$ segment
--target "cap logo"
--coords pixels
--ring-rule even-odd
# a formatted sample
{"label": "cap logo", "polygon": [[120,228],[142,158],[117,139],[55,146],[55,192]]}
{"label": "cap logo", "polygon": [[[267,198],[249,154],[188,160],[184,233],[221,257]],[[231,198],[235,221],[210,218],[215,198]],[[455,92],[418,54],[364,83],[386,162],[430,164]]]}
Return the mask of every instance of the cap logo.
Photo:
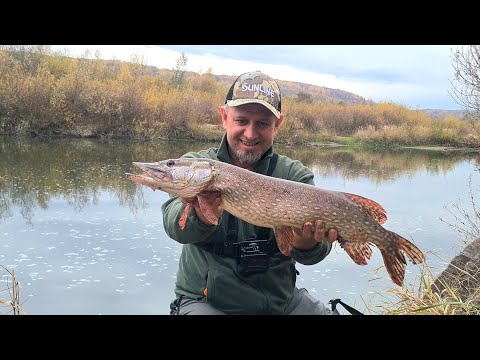
{"label": "cap logo", "polygon": [[250,103],[255,103],[263,105],[273,113],[279,119],[281,115],[281,93],[277,82],[269,76],[259,71],[255,71],[253,72],[245,73],[239,76],[232,85],[229,90],[226,97],[225,103],[233,107],[243,105]]}
{"label": "cap logo", "polygon": [[251,84],[243,83],[242,86],[242,91],[246,91],[253,92],[257,91],[273,98],[274,98],[275,94],[275,93],[272,88],[267,87],[263,87],[262,84]]}

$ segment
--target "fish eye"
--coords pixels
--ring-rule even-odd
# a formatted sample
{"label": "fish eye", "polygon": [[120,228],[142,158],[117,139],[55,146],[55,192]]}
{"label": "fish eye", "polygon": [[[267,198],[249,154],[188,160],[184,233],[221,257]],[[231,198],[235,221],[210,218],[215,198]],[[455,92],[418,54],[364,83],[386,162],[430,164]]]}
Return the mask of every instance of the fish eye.
{"label": "fish eye", "polygon": [[167,161],[166,165],[170,167],[175,165],[175,162],[172,160],[168,160],[170,161]]}

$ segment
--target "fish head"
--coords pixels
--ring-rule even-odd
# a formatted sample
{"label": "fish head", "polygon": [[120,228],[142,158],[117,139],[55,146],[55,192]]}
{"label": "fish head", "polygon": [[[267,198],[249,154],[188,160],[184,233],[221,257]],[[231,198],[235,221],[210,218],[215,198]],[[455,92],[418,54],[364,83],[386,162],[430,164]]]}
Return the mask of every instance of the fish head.
{"label": "fish head", "polygon": [[180,158],[178,159],[171,159],[155,162],[148,163],[138,162],[133,162],[135,167],[143,171],[143,176],[147,176],[155,181],[158,189],[176,196],[187,197],[192,197],[203,191],[212,181],[214,177],[214,167],[208,159],[198,159]]}

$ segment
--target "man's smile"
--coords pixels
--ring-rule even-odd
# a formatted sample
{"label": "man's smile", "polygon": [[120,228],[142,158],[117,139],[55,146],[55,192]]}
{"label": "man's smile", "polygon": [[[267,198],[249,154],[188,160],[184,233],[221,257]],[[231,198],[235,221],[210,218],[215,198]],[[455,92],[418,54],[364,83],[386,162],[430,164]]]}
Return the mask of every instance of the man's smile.
{"label": "man's smile", "polygon": [[247,147],[254,147],[260,143],[259,141],[249,141],[239,140]]}

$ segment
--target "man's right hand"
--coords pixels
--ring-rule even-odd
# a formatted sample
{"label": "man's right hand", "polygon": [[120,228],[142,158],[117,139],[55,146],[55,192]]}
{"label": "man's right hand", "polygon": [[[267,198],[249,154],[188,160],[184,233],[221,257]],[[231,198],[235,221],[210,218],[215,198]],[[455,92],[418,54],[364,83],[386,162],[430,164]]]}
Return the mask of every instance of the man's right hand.
{"label": "man's right hand", "polygon": [[[216,218],[220,218],[224,210],[222,204],[222,198],[220,192],[206,192],[202,193],[202,197],[207,203]],[[212,223],[206,218],[201,209],[198,201],[197,196],[193,197],[181,197],[181,201],[186,204],[190,203],[194,208],[197,216],[201,222],[207,225],[212,225]]]}

